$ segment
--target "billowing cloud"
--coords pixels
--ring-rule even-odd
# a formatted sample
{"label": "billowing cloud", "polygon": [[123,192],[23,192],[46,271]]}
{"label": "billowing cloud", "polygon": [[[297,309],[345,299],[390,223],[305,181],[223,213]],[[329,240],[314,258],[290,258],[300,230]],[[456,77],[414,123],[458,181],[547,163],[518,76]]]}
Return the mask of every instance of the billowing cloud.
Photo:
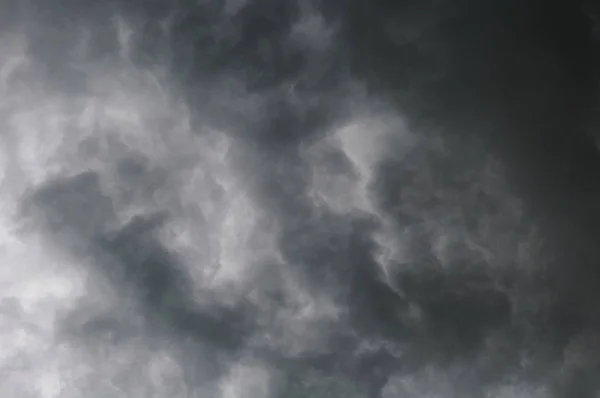
{"label": "billowing cloud", "polygon": [[[559,134],[581,124],[590,101],[573,93],[587,89],[585,31],[569,35],[568,17],[552,39],[541,38],[548,15],[515,3],[457,6],[438,1],[388,6],[350,1],[334,3],[255,0],[216,2],[61,2],[54,7],[42,2],[30,1],[0,16],[0,253],[0,383],[11,397],[219,397],[223,398],[348,397],[569,396],[575,388],[595,390],[591,376],[597,354],[594,264],[595,147]],[[571,52],[566,41],[584,43]]]}

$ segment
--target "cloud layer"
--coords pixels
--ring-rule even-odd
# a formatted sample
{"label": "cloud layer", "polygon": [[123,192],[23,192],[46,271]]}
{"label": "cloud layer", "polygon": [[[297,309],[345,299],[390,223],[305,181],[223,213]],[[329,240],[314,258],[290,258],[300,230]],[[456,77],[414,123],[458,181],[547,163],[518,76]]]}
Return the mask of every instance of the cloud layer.
{"label": "cloud layer", "polygon": [[[594,303],[593,272],[587,265],[595,260],[593,222],[595,151],[537,125],[578,128],[584,112],[556,111],[583,81],[584,66],[560,58],[566,45],[560,36],[522,62],[515,59],[547,41],[528,35],[547,20],[521,6],[452,6],[440,1],[391,8],[348,1],[342,7],[307,1],[146,2],[60,2],[61,8],[32,0],[15,5],[6,0],[0,3],[12,12],[0,36],[0,330],[0,384],[10,397],[217,397],[221,398],[344,397],[575,396],[572,388],[585,386],[598,346],[590,303]],[[516,27],[505,35],[500,22],[489,23],[496,10]],[[535,65],[549,61],[549,71],[538,72]],[[513,45],[520,36],[533,39]],[[569,258],[581,265],[564,266]]]}

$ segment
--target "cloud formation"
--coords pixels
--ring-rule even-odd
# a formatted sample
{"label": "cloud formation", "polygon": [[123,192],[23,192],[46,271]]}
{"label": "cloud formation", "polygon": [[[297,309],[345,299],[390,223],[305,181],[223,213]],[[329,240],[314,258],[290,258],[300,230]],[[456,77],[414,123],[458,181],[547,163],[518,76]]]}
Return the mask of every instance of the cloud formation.
{"label": "cloud formation", "polygon": [[576,6],[509,2],[399,2],[242,1],[104,2],[4,2],[0,40],[0,334],[0,382],[11,397],[217,397],[222,398],[524,396],[572,396],[596,391],[591,375],[597,364],[595,238],[598,153],[589,134],[594,100],[592,31],[576,24],[587,18]]}

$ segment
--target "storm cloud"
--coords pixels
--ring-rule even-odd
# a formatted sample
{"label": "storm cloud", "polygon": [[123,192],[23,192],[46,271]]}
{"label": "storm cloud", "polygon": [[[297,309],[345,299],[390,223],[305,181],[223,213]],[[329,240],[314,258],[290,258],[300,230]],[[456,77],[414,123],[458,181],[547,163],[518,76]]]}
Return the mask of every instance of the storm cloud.
{"label": "storm cloud", "polygon": [[598,367],[598,260],[600,157],[597,146],[597,71],[596,6],[564,1],[283,1],[267,0],[187,1],[0,1],[0,284],[0,385],[9,397],[182,397],[249,398],[302,397],[592,397],[600,387],[593,376]]}

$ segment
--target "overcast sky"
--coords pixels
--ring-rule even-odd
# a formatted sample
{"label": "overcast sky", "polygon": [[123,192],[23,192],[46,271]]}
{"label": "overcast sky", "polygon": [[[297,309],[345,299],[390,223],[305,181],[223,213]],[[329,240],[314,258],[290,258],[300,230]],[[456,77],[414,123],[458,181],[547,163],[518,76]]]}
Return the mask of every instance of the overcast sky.
{"label": "overcast sky", "polygon": [[180,0],[176,1],[0,0],[0,392],[10,398],[297,398],[595,397],[600,346],[598,301],[600,217],[600,154],[597,148],[597,42],[593,41],[599,6],[563,1],[456,1]]}

